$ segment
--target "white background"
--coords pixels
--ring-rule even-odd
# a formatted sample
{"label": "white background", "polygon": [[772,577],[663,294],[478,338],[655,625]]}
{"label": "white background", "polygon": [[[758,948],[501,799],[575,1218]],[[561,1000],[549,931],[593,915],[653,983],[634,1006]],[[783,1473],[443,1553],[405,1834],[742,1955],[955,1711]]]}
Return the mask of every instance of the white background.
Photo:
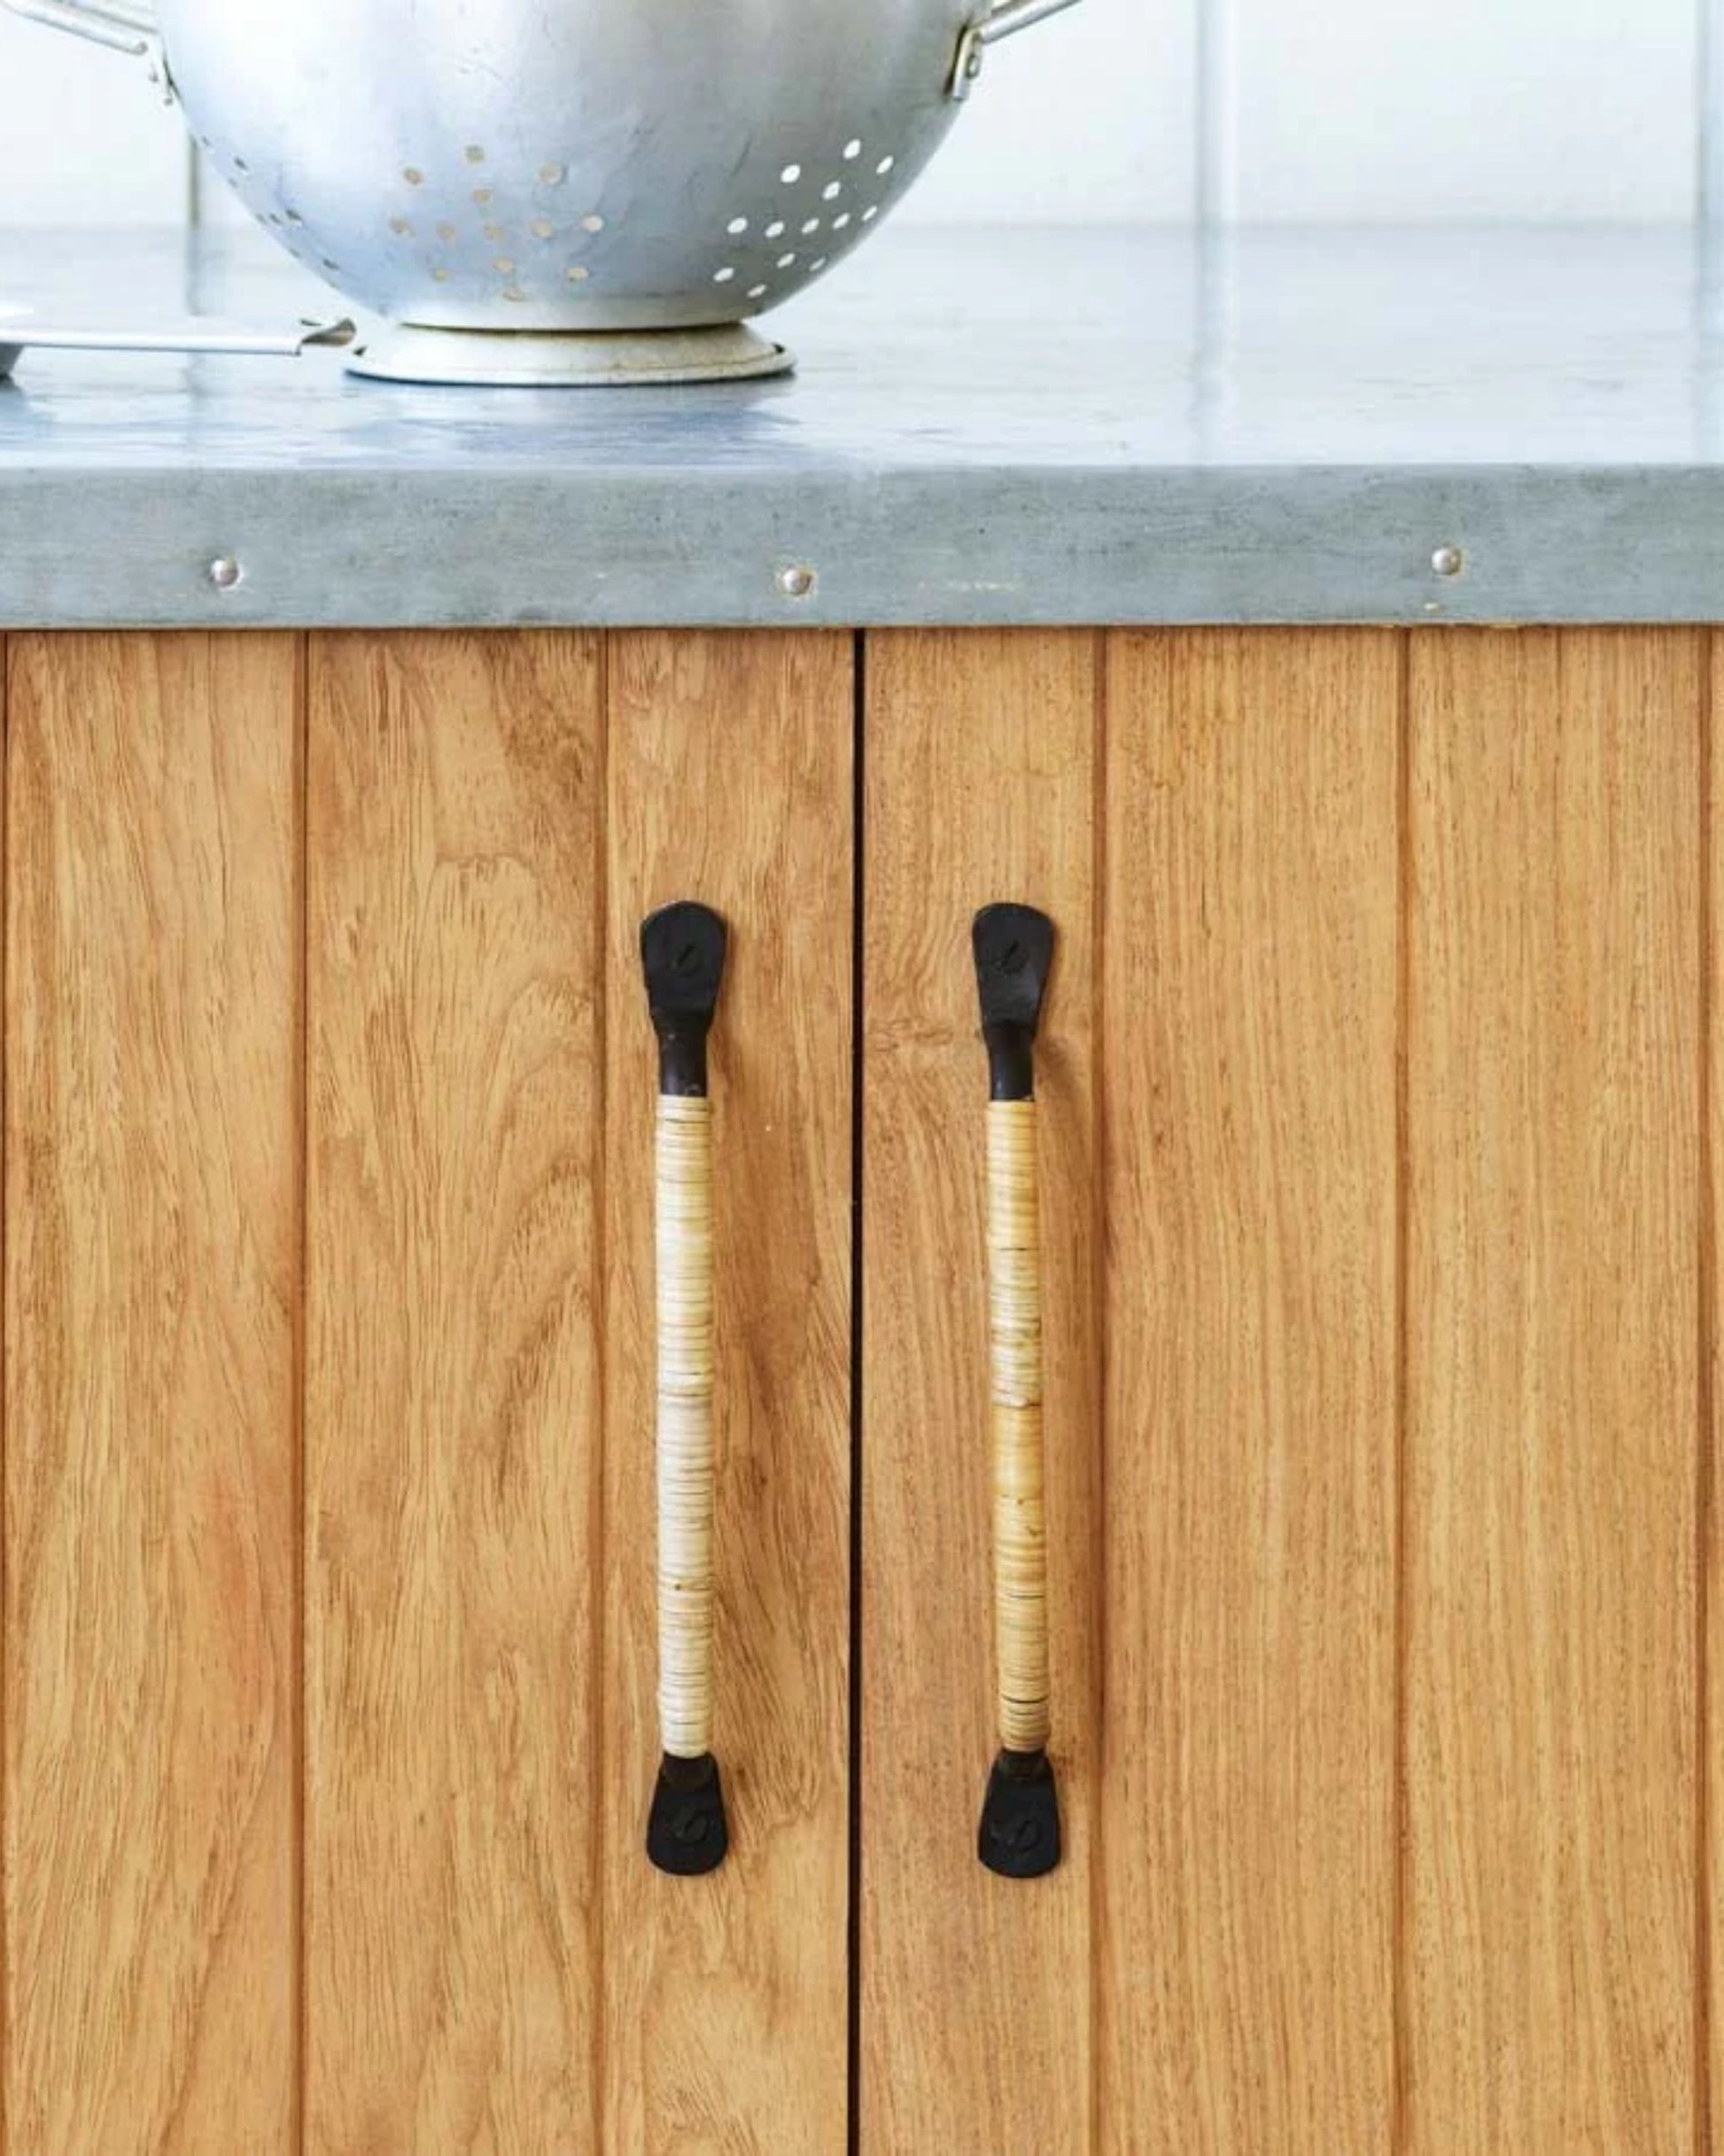
{"label": "white background", "polygon": [[[972,108],[904,214],[923,222],[1031,223],[1184,219],[1196,209],[1255,221],[1477,217],[1650,220],[1689,215],[1695,206],[1708,56],[1703,0],[1087,0],[1078,10],[997,49]],[[181,123],[157,105],[138,66],[0,13],[0,223],[165,222],[183,217],[188,192]]]}

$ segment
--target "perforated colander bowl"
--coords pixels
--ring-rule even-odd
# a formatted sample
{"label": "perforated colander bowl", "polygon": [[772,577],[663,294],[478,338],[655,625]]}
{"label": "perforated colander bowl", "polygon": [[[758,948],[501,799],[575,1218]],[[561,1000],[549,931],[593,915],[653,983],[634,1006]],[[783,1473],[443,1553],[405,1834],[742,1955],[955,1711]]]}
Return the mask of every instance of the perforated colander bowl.
{"label": "perforated colander bowl", "polygon": [[202,145],[251,211],[289,251],[353,300],[408,332],[371,347],[370,370],[451,379],[648,378],[774,371],[788,356],[737,325],[805,288],[861,243],[914,182],[959,113],[988,44],[1071,4],[1073,0],[1015,0],[977,14],[977,0],[158,0],[153,17],[140,0],[5,0],[19,13],[154,57]]}

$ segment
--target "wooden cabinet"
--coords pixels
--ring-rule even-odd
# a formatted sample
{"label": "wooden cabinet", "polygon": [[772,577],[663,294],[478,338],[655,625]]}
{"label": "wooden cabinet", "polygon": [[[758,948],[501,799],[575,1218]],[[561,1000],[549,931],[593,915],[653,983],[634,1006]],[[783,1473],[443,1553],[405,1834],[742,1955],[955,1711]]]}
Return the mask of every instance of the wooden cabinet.
{"label": "wooden cabinet", "polygon": [[[52,2152],[876,2151],[883,2156],[1674,2156],[1724,2137],[1724,1583],[1717,1486],[1718,848],[1710,631],[14,635],[4,653],[4,2145]],[[719,1733],[735,1843],[711,1880],[661,1879],[641,1849],[654,1766],[651,1051],[634,939],[651,906],[689,895],[726,914],[734,956],[714,1048],[719,1225]],[[975,1820],[991,1749],[981,1059],[967,934],[975,908],[1005,897],[1046,907],[1062,936],[1041,1062],[1056,1741],[1068,1847],[1052,1879],[1006,1883],[977,1866]]]}

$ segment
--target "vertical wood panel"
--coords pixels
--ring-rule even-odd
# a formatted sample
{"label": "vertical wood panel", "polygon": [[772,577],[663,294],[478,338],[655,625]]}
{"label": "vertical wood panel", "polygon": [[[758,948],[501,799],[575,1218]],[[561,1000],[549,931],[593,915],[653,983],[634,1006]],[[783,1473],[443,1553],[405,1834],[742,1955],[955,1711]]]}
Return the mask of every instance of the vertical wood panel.
{"label": "vertical wood panel", "polygon": [[[606,1355],[605,2148],[621,2151],[749,2150],[793,2156],[843,2150],[846,2127],[851,1087],[852,645],[846,635],[617,635],[610,642],[606,1155],[610,1276]],[[640,972],[639,923],[654,907],[685,897],[714,905],[730,922],[731,954],[711,1048],[716,1160],[718,1505],[716,1750],[725,1776],[733,1840],[726,1866],[708,1879],[664,1879],[647,1864],[643,1829],[658,1757],[656,1715],[652,1125],[658,1063]]]}
{"label": "vertical wood panel", "polygon": [[1698,1195],[1700,642],[1693,634],[1590,632],[1419,635],[1412,669],[1409,1070],[1407,1545],[1407,2143],[1434,2156],[1574,2148],[1660,2155],[1692,2145]]}
{"label": "vertical wood panel", "polygon": [[7,2111],[13,2150],[286,2150],[293,2138],[295,2077],[295,1338],[298,1249],[298,659],[288,637],[19,637],[12,646],[8,816],[5,1376]]}
{"label": "vertical wood panel", "polygon": [[[1094,817],[1100,644],[1091,634],[939,634],[871,636],[866,712],[864,1127],[861,2104],[864,2148],[999,2156],[1060,2156],[1091,2146],[1091,1871],[1098,1741],[1095,1631],[1099,1362],[1092,1084],[1096,920]],[[982,1153],[987,1080],[969,940],[973,913],[1007,898],[1044,907],[1061,938],[1038,1062],[1047,1290],[1045,1321],[1054,1743],[1067,1841],[1063,1866],[1040,1882],[1006,1882],[982,1870],[975,1849],[981,1799],[994,1752]]]}
{"label": "vertical wood panel", "polygon": [[597,1621],[602,1178],[600,645],[590,636],[318,638],[312,642],[309,797],[309,1118],[307,1417],[308,2145],[321,2152],[595,2149]]}
{"label": "vertical wood panel", "polygon": [[1387,2146],[1392,2115],[1396,1076],[1399,652],[1392,634],[1246,633],[1115,637],[1109,664],[1106,917],[1107,1304],[1106,1763],[1102,1833],[1103,2148],[1361,2156]]}
{"label": "vertical wood panel", "polygon": [[1707,786],[1705,885],[1709,913],[1703,930],[1705,971],[1702,1005],[1709,1031],[1704,1102],[1711,1125],[1704,1136],[1710,1187],[1705,1196],[1709,1209],[1702,1246],[1705,1350],[1703,1443],[1698,1484],[1702,1546],[1700,1654],[1705,1678],[1697,1795],[1701,1832],[1697,1854],[1699,1985],[1697,2006],[1697,2137],[1700,2156],[1724,2151],[1724,1310],[1720,1302],[1720,1243],[1724,1235],[1724,985],[1719,979],[1720,955],[1724,953],[1724,759],[1720,759],[1717,731],[1724,706],[1724,640],[1715,629],[1707,637],[1702,767]]}

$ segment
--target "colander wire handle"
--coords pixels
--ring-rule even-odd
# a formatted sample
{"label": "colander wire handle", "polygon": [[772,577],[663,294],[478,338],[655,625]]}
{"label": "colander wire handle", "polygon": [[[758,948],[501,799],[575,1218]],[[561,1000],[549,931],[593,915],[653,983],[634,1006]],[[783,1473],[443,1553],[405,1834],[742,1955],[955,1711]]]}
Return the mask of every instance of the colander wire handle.
{"label": "colander wire handle", "polygon": [[73,35],[101,47],[135,58],[146,56],[158,29],[151,9],[141,0],[0,0],[10,11],[23,19]]}
{"label": "colander wire handle", "polygon": [[985,46],[1028,29],[1079,4],[1079,0],[1006,0],[975,26],[977,40]]}
{"label": "colander wire handle", "polygon": [[950,96],[959,102],[967,97],[981,73],[987,47],[1037,25],[1079,4],[1079,0],[1003,0],[967,27],[961,36],[949,88]]}
{"label": "colander wire handle", "polygon": [[715,1428],[714,1157],[706,1048],[724,972],[727,938],[723,920],[705,907],[686,902],[662,909],[643,923],[641,944],[648,1004],[660,1049],[656,1131],[656,1426],[658,1697],[662,1761],[648,1820],[647,1855],[658,1870],[685,1877],[716,1870],[727,1851],[728,1832],[719,1772],[713,1753],[716,1466]]}
{"label": "colander wire handle", "polygon": [[1049,1590],[1044,1420],[1044,1336],[1038,1109],[1035,1094],[1035,1043],[1052,958],[1055,929],[1047,916],[1022,905],[998,905],[977,915],[973,933],[979,998],[990,1072],[986,1132],[988,1307],[994,1566],[994,1632],[999,1751],[990,1778],[978,1837],[978,1856],[986,1868],[1009,1879],[1034,1878],[1054,1869],[1061,1854],[1057,1790],[1048,1752],[1051,1732]]}

